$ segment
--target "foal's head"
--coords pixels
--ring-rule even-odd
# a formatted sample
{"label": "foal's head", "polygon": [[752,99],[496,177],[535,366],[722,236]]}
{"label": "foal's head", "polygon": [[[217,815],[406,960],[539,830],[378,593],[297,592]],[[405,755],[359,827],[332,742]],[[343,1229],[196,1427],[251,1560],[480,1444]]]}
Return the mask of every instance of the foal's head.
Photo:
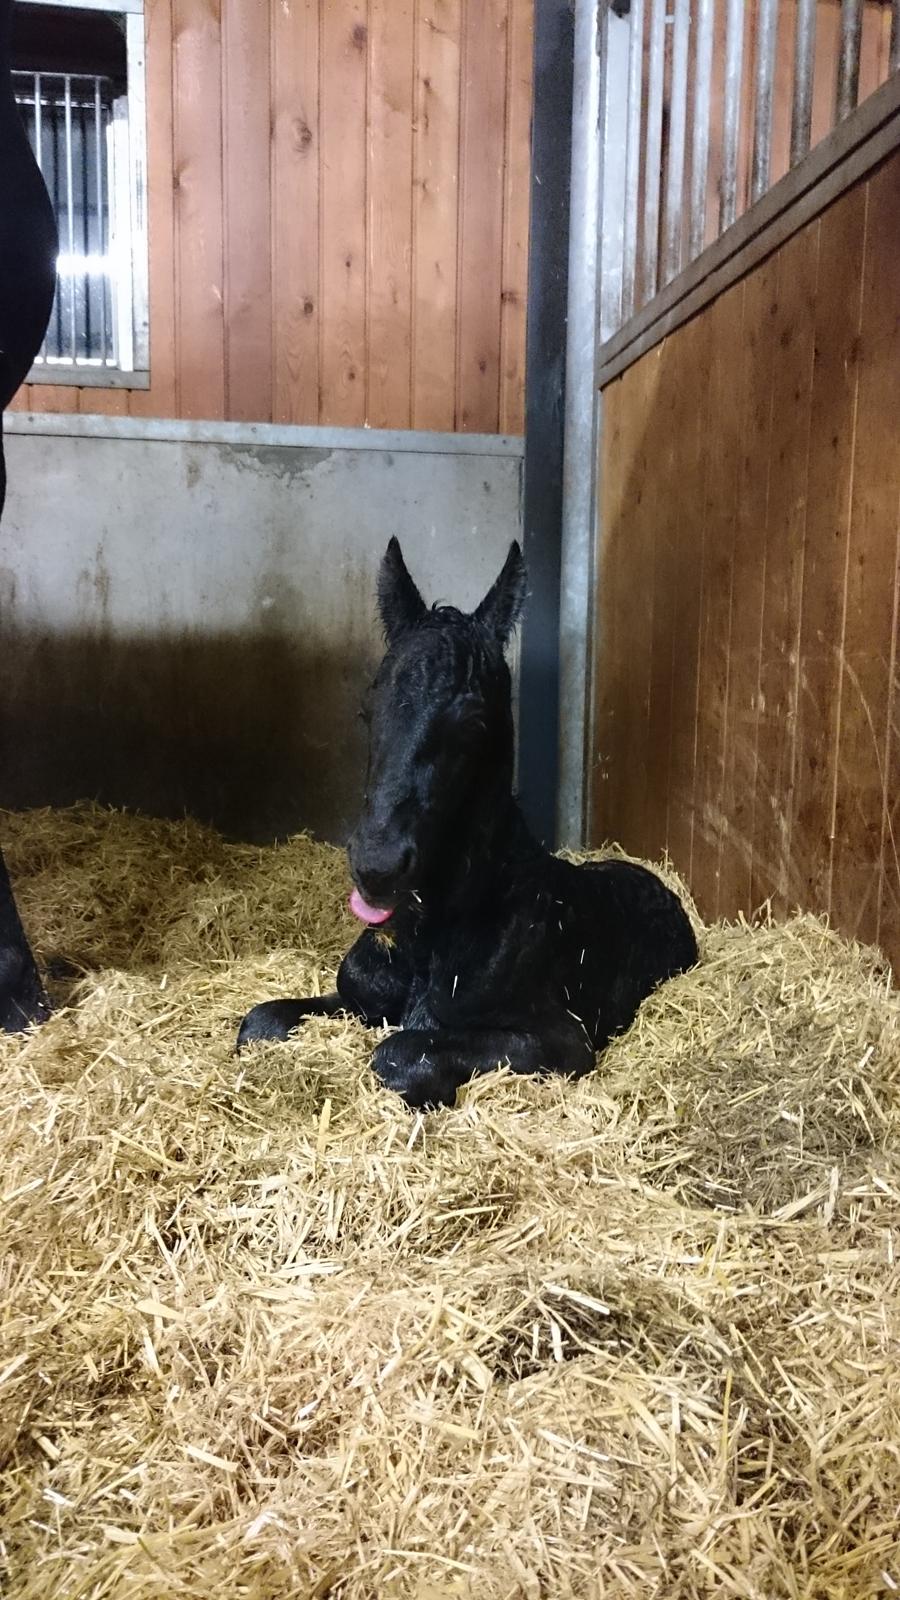
{"label": "foal's head", "polygon": [[525,598],[526,573],[520,547],[514,542],[498,579],[472,614],[447,606],[428,608],[406,568],[398,541],[392,538],[382,563],[377,594],[387,648],[369,697],[370,748],[367,784],[362,814],[349,846],[349,860],[356,887],[352,902],[355,913],[370,922],[384,921],[403,896],[416,893],[426,896],[451,875],[461,853],[470,848],[472,834],[511,791],[513,763],[513,731],[510,676],[503,650],[518,620]]}

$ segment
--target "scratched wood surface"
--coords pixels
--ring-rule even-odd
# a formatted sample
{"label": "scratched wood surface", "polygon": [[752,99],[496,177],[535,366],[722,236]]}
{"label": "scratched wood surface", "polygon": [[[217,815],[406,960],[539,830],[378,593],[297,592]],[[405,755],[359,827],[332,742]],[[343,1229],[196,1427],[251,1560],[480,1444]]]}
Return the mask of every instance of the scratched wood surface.
{"label": "scratched wood surface", "polygon": [[523,428],[533,0],[146,0],[150,265],[151,389],[129,392],[36,385],[19,392],[16,408],[379,426],[521,432]]}
{"label": "scratched wood surface", "polygon": [[900,974],[900,665],[896,643],[900,602],[900,278],[900,153],[895,155],[605,390],[598,587],[591,839],[617,838],[627,848],[654,856],[667,849],[707,915],[732,916],[769,900],[779,916],[798,906],[827,912],[842,931],[880,943]]}

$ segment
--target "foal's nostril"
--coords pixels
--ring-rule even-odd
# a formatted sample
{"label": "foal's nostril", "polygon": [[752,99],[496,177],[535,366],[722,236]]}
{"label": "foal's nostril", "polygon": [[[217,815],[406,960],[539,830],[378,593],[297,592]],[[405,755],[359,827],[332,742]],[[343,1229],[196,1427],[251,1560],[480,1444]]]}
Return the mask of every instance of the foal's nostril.
{"label": "foal's nostril", "polygon": [[402,852],[399,863],[399,875],[403,877],[411,876],[416,864],[416,852],[412,846],[408,846]]}

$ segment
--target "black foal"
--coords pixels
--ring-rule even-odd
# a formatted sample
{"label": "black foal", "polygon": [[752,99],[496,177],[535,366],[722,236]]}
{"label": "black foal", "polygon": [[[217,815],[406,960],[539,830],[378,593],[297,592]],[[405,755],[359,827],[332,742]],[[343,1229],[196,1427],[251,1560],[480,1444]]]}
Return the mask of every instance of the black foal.
{"label": "black foal", "polygon": [[375,1048],[372,1065],[382,1081],[416,1107],[452,1103],[460,1084],[503,1063],[519,1074],[549,1071],[580,1075],[592,1068],[597,1051],[631,1023],[642,1000],[663,980],[692,966],[698,957],[694,935],[681,903],[651,871],[619,860],[576,867],[549,854],[530,835],[512,793],[514,747],[510,676],[503,652],[524,604],[526,577],[519,546],[514,544],[498,579],[473,614],[425,605],[392,538],[382,564],[377,594],[388,648],[371,691],[369,770],[363,813],[347,850],[354,884],[350,907],[367,926],[341,963],[333,997],[265,1002],[248,1012],[237,1043],[285,1038],[305,1016],[352,1012],[371,1024],[385,1022],[399,1028]]}

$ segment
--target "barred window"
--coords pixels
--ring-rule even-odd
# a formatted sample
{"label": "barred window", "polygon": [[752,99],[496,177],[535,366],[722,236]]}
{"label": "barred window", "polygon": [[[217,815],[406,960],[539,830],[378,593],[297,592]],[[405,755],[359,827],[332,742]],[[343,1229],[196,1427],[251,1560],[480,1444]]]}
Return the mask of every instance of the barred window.
{"label": "barred window", "polygon": [[146,379],[148,365],[147,272],[144,166],[143,19],[138,0],[119,0],[115,10],[93,5],[58,6],[45,0],[23,0],[16,9],[13,42],[13,89],[54,207],[59,235],[57,289],[47,335],[29,378],[34,382],[137,384]]}

